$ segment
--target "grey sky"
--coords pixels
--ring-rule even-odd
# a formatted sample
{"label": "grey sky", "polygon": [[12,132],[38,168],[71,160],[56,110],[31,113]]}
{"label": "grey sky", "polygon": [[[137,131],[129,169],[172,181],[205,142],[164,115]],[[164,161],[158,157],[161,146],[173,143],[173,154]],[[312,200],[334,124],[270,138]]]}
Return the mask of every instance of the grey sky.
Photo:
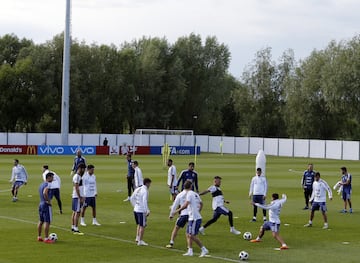
{"label": "grey sky", "polygon": [[[294,50],[296,59],[308,57],[313,49],[324,49],[331,40],[348,40],[360,33],[360,0],[304,0],[300,1],[280,0],[72,0],[72,37],[87,43],[110,44],[120,45],[121,43],[146,36],[167,38],[170,43],[174,43],[179,37],[187,35],[193,32],[201,35],[203,39],[207,36],[216,36],[218,41],[227,45],[232,55],[230,73],[239,78],[247,64],[251,63],[257,51],[266,47],[271,47],[274,61],[278,59],[284,51],[290,48]],[[35,43],[42,43],[53,38],[53,36],[63,31],[65,18],[65,0],[0,0],[0,36],[9,33],[34,40]]]}

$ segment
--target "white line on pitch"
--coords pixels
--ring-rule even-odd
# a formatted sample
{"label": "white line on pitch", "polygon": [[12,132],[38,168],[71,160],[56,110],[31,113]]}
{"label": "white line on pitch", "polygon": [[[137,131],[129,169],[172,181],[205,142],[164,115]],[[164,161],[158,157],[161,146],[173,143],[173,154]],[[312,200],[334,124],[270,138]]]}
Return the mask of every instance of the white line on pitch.
{"label": "white line on pitch", "polygon": [[[105,239],[119,241],[125,243],[135,244],[135,242],[133,241],[128,240],[109,236],[99,234],[91,233],[85,233],[86,235]],[[10,220],[36,225],[38,224],[37,222],[16,218],[4,216],[0,216],[0,218]],[[169,249],[161,246],[153,245],[149,244],[148,247],[164,250],[171,252],[183,253],[184,251],[183,250],[175,249]],[[222,257],[210,255],[206,255],[207,258],[211,258],[229,262],[239,262],[239,260],[237,260],[229,258]],[[71,232],[68,228],[60,227],[55,225],[51,225],[51,228],[59,229],[67,232]]]}

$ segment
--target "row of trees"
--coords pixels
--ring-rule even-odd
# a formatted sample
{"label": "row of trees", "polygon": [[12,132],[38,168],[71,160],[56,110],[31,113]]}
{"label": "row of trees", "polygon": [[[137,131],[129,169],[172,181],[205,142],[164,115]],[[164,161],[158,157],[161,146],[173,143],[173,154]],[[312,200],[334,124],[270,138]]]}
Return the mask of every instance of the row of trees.
{"label": "row of trees", "polygon": [[[325,50],[313,51],[304,61],[295,61],[292,49],[285,51],[277,63],[273,61],[270,48],[260,50],[238,80],[228,73],[231,55],[226,45],[218,42],[217,37],[207,37],[204,41],[199,35],[191,34],[171,44],[164,38],[145,38],[124,43],[119,47],[112,45],[91,45],[73,40],[71,49],[70,132],[128,133],[138,128],[195,129],[195,133],[247,136],[311,138],[332,139],[360,139],[360,37],[338,43],[332,41]],[[0,38],[0,131],[60,132],[63,35],[58,35],[44,44],[34,44],[31,40],[21,39],[14,35],[5,35]]]}

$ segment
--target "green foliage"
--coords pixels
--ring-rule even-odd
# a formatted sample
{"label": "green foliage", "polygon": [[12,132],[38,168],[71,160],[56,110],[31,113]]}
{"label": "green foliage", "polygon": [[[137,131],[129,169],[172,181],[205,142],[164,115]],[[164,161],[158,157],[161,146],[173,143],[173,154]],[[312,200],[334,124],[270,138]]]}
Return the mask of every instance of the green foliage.
{"label": "green foliage", "polygon": [[[16,156],[27,169],[30,175],[28,184],[20,189],[18,203],[11,202],[9,179],[14,155],[3,155],[0,161],[0,172],[3,176],[0,182],[0,192],[1,208],[0,219],[2,236],[0,244],[3,249],[1,255],[2,262],[94,262],[184,262],[183,254],[186,249],[184,230],[180,230],[175,242],[175,249],[166,249],[174,223],[168,219],[170,202],[166,180],[167,170],[163,169],[161,156],[136,156],[145,177],[150,177],[153,182],[150,188],[149,199],[150,214],[144,236],[144,240],[149,243],[149,247],[137,247],[134,241],[136,228],[130,203],[121,201],[126,197],[126,162],[124,156],[86,156],[88,163],[94,164],[98,184],[97,219],[102,225],[98,227],[91,225],[91,208],[87,209],[85,217],[88,227],[79,227],[86,235],[78,236],[72,234],[70,228],[72,186],[70,174],[73,156],[32,156],[28,155]],[[262,243],[254,244],[243,240],[242,235],[236,236],[230,233],[227,217],[223,216],[214,224],[206,228],[206,236],[198,236],[210,252],[211,257],[203,260],[214,262],[237,261],[239,252],[245,249],[250,255],[250,262],[310,262],[318,258],[326,258],[327,262],[332,263],[341,260],[347,262],[358,262],[358,248],[360,244],[357,233],[360,212],[357,207],[360,201],[358,189],[360,185],[356,175],[360,173],[360,164],[356,161],[347,161],[300,158],[290,158],[267,156],[267,165],[266,169],[269,186],[269,195],[274,192],[287,194],[288,199],[281,212],[281,234],[290,248],[286,251],[273,251],[279,245],[267,230]],[[219,175],[223,178],[221,186],[225,199],[231,201],[227,206],[234,214],[234,226],[242,232],[250,231],[255,237],[263,221],[251,223],[252,209],[248,196],[250,180],[255,173],[255,155],[234,155],[202,154],[197,157],[196,169],[199,173],[199,187],[202,192],[212,184],[214,175]],[[315,170],[320,171],[322,178],[332,186],[340,179],[340,167],[345,165],[353,176],[353,193],[352,198],[354,214],[339,214],[344,204],[334,190],[334,199],[328,202],[329,231],[321,229],[323,222],[321,215],[316,212],[312,228],[303,228],[309,217],[309,211],[302,210],[304,203],[303,192],[300,185],[300,179],[309,162],[314,163]],[[62,182],[61,192],[64,214],[59,215],[56,200],[52,200],[53,208],[53,222],[49,231],[57,233],[59,239],[57,243],[50,245],[36,241],[37,234],[36,227],[38,216],[38,188],[41,182],[41,167],[45,162],[61,176]],[[202,214],[204,222],[212,217],[211,194],[201,196],[204,203]],[[187,163],[194,158],[190,156],[172,156],[178,172],[187,167]],[[198,262],[199,248],[194,244],[195,257],[186,259],[187,262]]]}

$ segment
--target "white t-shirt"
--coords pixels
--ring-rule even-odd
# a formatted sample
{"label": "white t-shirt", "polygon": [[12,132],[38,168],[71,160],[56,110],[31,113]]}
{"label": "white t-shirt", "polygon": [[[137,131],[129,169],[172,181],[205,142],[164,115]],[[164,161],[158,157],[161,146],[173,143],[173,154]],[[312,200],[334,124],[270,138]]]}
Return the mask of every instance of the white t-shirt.
{"label": "white t-shirt", "polygon": [[73,177],[72,181],[74,186],[73,185],[73,189],[72,198],[79,198],[79,196],[78,196],[75,188],[75,184],[79,184],[79,187],[80,197],[83,197],[84,196],[82,182],[82,177],[76,173]]}
{"label": "white t-shirt", "polygon": [[[168,177],[167,184],[170,188],[171,185],[172,187],[177,186],[177,176],[176,169],[175,165],[171,165],[168,170]],[[172,181],[172,185],[171,183]]]}
{"label": "white t-shirt", "polygon": [[311,197],[309,201],[320,202],[326,202],[326,192],[328,192],[329,199],[330,198],[332,198],[332,191],[327,182],[321,179],[318,181],[314,181],[313,185],[313,189]]}
{"label": "white t-shirt", "polygon": [[194,221],[202,218],[200,212],[202,201],[199,195],[195,192],[191,190],[188,190],[186,196],[186,201],[189,202],[188,208],[189,218],[190,221],[194,220]]}
{"label": "white t-shirt", "polygon": [[10,182],[18,181],[23,182],[27,182],[27,179],[28,175],[24,166],[20,164],[18,164],[12,168],[12,174]]}
{"label": "white t-shirt", "polygon": [[[186,201],[186,198],[187,192],[184,190],[178,194],[175,199],[172,206],[171,207],[170,215],[172,215],[179,206],[181,206],[180,207],[184,205]],[[184,209],[180,212],[180,215],[188,215],[188,208]]]}
{"label": "white t-shirt", "polygon": [[284,195],[283,194],[282,199],[273,200],[269,205],[263,205],[256,203],[255,205],[261,208],[269,210],[269,221],[272,223],[280,224],[281,223],[280,218],[280,214],[282,206],[286,201],[287,199],[286,195]]}
{"label": "white t-shirt", "polygon": [[249,191],[249,195],[262,195],[266,196],[267,192],[267,182],[266,177],[257,175],[252,178]]}
{"label": "white t-shirt", "polygon": [[213,185],[209,187],[208,190],[212,195],[213,196],[212,203],[212,208],[214,211],[217,207],[221,207],[224,206],[224,198],[221,190],[220,187],[218,187],[214,185]]}
{"label": "white t-shirt", "polygon": [[134,174],[134,187],[137,188],[143,185],[143,178],[141,169],[139,167],[135,167],[134,170],[135,171]]}
{"label": "white t-shirt", "polygon": [[130,199],[130,201],[134,208],[134,212],[146,213],[150,212],[150,211],[148,207],[148,189],[146,185],[144,185],[135,189],[135,190],[131,196]]}
{"label": "white t-shirt", "polygon": [[97,189],[96,178],[95,174],[90,175],[87,171],[83,176],[82,178],[83,186],[84,197],[95,197],[97,194]]}
{"label": "white t-shirt", "polygon": [[46,182],[46,174],[50,172],[54,174],[53,179],[54,180],[50,183],[48,183],[49,190],[50,189],[58,189],[56,188],[60,189],[61,185],[61,180],[59,176],[54,172],[49,170],[45,170],[42,175],[44,181]]}

